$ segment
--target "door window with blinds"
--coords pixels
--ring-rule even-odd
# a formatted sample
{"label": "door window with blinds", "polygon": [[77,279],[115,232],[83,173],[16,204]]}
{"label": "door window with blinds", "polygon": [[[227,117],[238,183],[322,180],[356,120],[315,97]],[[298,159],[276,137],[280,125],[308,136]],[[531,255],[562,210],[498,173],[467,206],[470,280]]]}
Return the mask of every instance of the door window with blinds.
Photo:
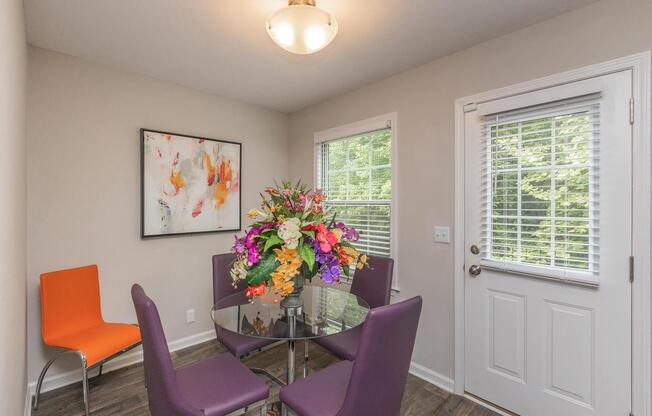
{"label": "door window with blinds", "polygon": [[552,277],[584,276],[588,280],[597,273],[599,265],[599,168],[599,97],[590,96],[527,109],[490,115],[483,118],[482,141],[485,148],[485,168],[482,177],[484,206],[483,219],[483,256],[486,261],[503,268],[536,273]]}
{"label": "door window with blinds", "polygon": [[327,197],[326,204],[339,220],[356,228],[360,234],[360,239],[355,243],[355,247],[367,254],[388,257],[392,255],[392,129],[388,122],[384,122],[383,127],[362,133],[317,141],[315,150],[316,160],[316,186],[322,189]]}

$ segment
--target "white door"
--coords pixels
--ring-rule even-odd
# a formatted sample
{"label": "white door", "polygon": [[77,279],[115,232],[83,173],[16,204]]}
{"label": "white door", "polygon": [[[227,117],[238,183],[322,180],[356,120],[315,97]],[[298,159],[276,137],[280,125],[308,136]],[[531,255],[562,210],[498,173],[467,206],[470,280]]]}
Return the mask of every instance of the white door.
{"label": "white door", "polygon": [[631,71],[625,71],[477,105],[465,112],[465,391],[517,414],[531,416],[628,416],[631,404],[631,292],[629,278],[629,258],[631,251],[631,174],[631,126],[629,122],[629,101],[631,94]]}

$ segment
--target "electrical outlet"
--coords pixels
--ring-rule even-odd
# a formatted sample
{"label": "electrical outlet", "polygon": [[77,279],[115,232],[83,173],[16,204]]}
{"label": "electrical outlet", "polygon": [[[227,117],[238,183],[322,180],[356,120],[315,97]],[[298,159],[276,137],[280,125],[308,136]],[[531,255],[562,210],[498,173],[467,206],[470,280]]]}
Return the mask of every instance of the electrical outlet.
{"label": "electrical outlet", "polygon": [[186,311],[186,322],[189,324],[195,322],[195,309],[191,309]]}
{"label": "electrical outlet", "polygon": [[434,242],[437,243],[450,243],[450,229],[449,227],[441,226],[435,226],[434,229]]}

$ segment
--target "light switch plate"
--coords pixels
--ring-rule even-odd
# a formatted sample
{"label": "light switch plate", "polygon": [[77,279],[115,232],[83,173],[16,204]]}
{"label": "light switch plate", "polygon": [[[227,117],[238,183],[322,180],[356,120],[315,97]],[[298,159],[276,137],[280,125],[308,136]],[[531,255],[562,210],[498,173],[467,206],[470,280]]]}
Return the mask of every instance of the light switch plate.
{"label": "light switch plate", "polygon": [[435,226],[434,229],[434,242],[437,243],[450,243],[450,227],[442,226]]}

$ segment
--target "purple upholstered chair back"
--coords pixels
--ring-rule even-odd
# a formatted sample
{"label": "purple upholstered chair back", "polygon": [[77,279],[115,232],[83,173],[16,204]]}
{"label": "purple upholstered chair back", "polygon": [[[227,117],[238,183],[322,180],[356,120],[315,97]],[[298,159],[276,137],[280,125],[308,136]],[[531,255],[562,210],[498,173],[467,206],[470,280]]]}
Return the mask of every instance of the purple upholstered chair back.
{"label": "purple upholstered chair back", "polygon": [[223,298],[242,290],[243,289],[234,288],[232,284],[232,280],[230,277],[230,269],[232,264],[235,260],[235,255],[231,253],[226,253],[212,256],[213,272],[213,293],[214,303]]}
{"label": "purple upholstered chair back", "polygon": [[[230,269],[232,264],[235,260],[235,255],[231,253],[225,253],[212,256],[213,272],[213,299],[215,304],[220,300],[225,297],[240,291],[240,289],[233,287],[231,278],[230,277]],[[215,324],[215,327],[218,339],[222,339],[222,328]]]}
{"label": "purple upholstered chair back", "polygon": [[131,292],[141,333],[144,358],[144,364],[146,381],[150,412],[154,416],[203,416],[204,412],[191,406],[181,395],[162,326],[156,305],[145,293],[141,285],[133,284]]}
{"label": "purple upholstered chair back", "polygon": [[355,272],[351,289],[351,293],[361,297],[367,301],[371,308],[388,305],[390,301],[391,290],[394,260],[390,258],[369,256],[368,261],[368,266]]}
{"label": "purple upholstered chair back", "polygon": [[402,302],[372,309],[363,325],[362,333],[356,359],[354,363],[344,403],[337,416],[376,415],[398,416],[400,412],[401,402],[407,378],[422,305],[422,298],[418,296]]}

